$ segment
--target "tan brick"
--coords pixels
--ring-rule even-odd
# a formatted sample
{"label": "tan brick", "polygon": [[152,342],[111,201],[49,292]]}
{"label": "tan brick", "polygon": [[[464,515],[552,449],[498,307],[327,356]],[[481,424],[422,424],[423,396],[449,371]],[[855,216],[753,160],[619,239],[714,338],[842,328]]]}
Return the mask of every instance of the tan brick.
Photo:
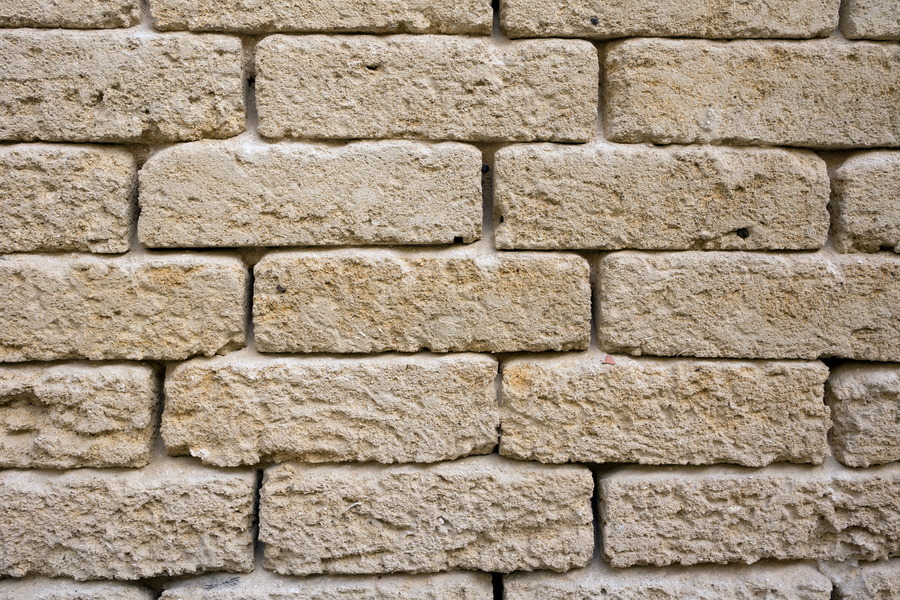
{"label": "tan brick", "polygon": [[140,586],[125,583],[103,582],[89,582],[85,583],[64,579],[54,579],[38,577],[19,580],[0,580],[0,600],[156,600],[156,595],[150,590]]}
{"label": "tan brick", "polygon": [[13,255],[0,261],[0,296],[5,300],[0,306],[0,362],[65,359],[69,358],[179,360],[198,354],[211,355],[244,346],[247,274],[240,260],[206,255],[156,255],[132,255],[122,257]]}
{"label": "tan brick", "polygon": [[17,30],[0,33],[0,140],[33,141],[158,142],[229,137],[241,132],[244,126],[244,111],[241,42],[235,37],[178,34],[156,35],[123,31],[94,32]]}
{"label": "tan brick", "polygon": [[596,49],[588,41],[562,40],[529,40],[500,45],[487,39],[434,36],[312,36],[270,36],[257,46],[257,96],[260,132],[263,136],[337,139],[402,137],[483,141],[515,141],[546,140],[586,142],[594,135],[597,108],[599,67]]}
{"label": "tan brick", "polygon": [[76,470],[59,474],[24,471],[0,471],[0,528],[5,534],[0,546],[0,575],[19,577],[32,573],[56,577],[72,577],[79,580],[105,578],[130,580],[165,575],[179,575],[212,570],[249,571],[254,563],[252,526],[256,473],[207,469],[189,461],[160,460],[141,470],[120,471]]}
{"label": "tan brick", "polygon": [[480,172],[483,157],[476,148],[456,143],[432,144],[417,142],[388,141],[354,143],[338,147],[307,144],[240,144],[205,142],[176,146],[153,156],[141,170],[141,213],[138,232],[142,242],[150,247],[249,246],[296,246],[374,244],[446,244],[479,239],[481,233],[482,207]]}
{"label": "tan brick", "polygon": [[414,352],[426,348],[436,352],[459,351],[499,352],[586,349],[590,332],[590,288],[588,263],[578,256],[533,254],[482,255],[468,249],[445,252],[417,252],[340,250],[324,252],[276,252],[267,256],[255,266],[254,317],[256,346],[261,352],[329,352],[348,353],[388,351]]}
{"label": "tan brick", "polygon": [[603,142],[585,145],[517,145],[500,149],[495,156],[495,213],[500,220],[495,240],[498,248],[567,249],[817,249],[825,243],[829,226],[828,212],[829,182],[824,162],[812,153],[777,149],[615,145]]}
{"label": "tan brick", "polygon": [[562,571],[589,563],[593,548],[593,531],[590,501],[593,488],[592,473],[584,467],[536,465],[489,456],[469,458],[427,466],[305,466],[291,463],[267,469],[263,484],[260,514],[260,540],[265,543],[266,566],[282,574],[432,572],[454,569],[471,569],[495,572],[541,569]]}
{"label": "tan brick", "polygon": [[118,253],[128,251],[133,217],[132,202],[137,169],[134,158],[127,151],[97,147],[35,144],[24,144],[0,147],[0,252],[57,251],[85,251],[103,253]]}
{"label": "tan brick", "polygon": [[841,18],[841,31],[847,39],[900,40],[900,5],[894,0],[845,0],[842,5]]}
{"label": "tan brick", "polygon": [[895,600],[900,597],[900,559],[869,563],[862,563],[846,568],[842,572],[831,574],[835,581],[836,598],[840,600]]}
{"label": "tan brick", "polygon": [[711,464],[723,462],[754,466],[783,461],[821,463],[828,451],[826,435],[831,425],[828,409],[823,405],[823,386],[829,370],[822,363],[723,361],[676,359],[632,359],[618,356],[611,365],[601,352],[548,358],[518,358],[503,363],[500,453],[511,458],[555,463],[566,462],[668,464]]}
{"label": "tan brick", "polygon": [[755,358],[813,358],[834,356],[864,360],[896,361],[900,355],[900,259],[891,255],[844,255],[824,251],[816,253],[780,255],[738,252],[612,253],[599,261],[598,333],[601,346],[608,351],[668,356]]}
{"label": "tan brick", "polygon": [[140,16],[139,0],[0,0],[0,27],[35,27],[84,29],[132,27],[138,23]]}
{"label": "tan brick", "polygon": [[605,111],[608,138],[621,142],[688,143],[723,143],[804,146],[817,148],[900,147],[900,119],[893,118],[900,103],[900,48],[895,44],[848,42],[834,38],[814,41],[738,41],[725,43],[700,40],[637,39],[611,43],[606,54]]}
{"label": "tan brick", "polygon": [[900,252],[900,152],[882,151],[857,154],[846,161],[833,172],[833,195],[831,209],[833,214],[834,242],[836,248],[842,252],[876,252],[882,249]]}

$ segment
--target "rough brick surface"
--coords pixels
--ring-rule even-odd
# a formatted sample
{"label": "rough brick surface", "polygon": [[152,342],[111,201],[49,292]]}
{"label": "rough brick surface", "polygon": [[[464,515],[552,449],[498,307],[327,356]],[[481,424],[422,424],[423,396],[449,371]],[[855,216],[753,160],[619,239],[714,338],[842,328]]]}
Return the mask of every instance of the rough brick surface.
{"label": "rough brick surface", "polygon": [[583,142],[594,136],[597,106],[599,65],[596,50],[589,42],[566,40],[532,40],[500,45],[485,39],[432,36],[310,36],[295,37],[273,36],[262,41],[257,48],[257,96],[260,132],[263,136],[336,139],[403,137],[484,141],[516,141],[545,140]]}
{"label": "rough brick surface", "polygon": [[773,462],[821,462],[829,451],[825,436],[831,424],[828,410],[823,404],[823,386],[829,370],[821,363],[614,358],[615,364],[605,364],[602,352],[551,358],[522,358],[504,362],[501,401],[501,453],[516,459],[563,462],[670,464],[711,464],[721,462],[760,466]]}
{"label": "rough brick surface", "polygon": [[812,358],[834,356],[864,360],[897,360],[900,350],[900,259],[890,255],[842,255],[830,252],[786,255],[708,252],[654,253],[621,252],[608,255],[599,261],[598,322],[599,342],[607,350],[649,355],[751,358]]}
{"label": "rough brick surface", "polygon": [[842,7],[841,32],[849,39],[900,40],[900,5],[894,0],[844,0]]}
{"label": "rough brick surface", "polygon": [[84,29],[129,27],[138,24],[140,7],[139,0],[0,0],[0,27],[35,27]]}
{"label": "rough brick surface", "polygon": [[833,199],[831,207],[833,214],[834,242],[836,248],[842,252],[876,252],[882,249],[900,252],[900,152],[882,151],[858,154],[845,161],[833,174]]}
{"label": "rough brick surface", "polygon": [[141,214],[138,233],[143,243],[152,247],[246,246],[298,246],[360,244],[448,244],[459,238],[466,243],[480,238],[482,216],[480,170],[483,158],[476,148],[456,143],[435,144],[387,141],[355,143],[339,147],[305,144],[274,145],[203,142],[173,147],[152,157],[141,171]]}
{"label": "rough brick surface", "polygon": [[0,252],[57,251],[86,251],[102,253],[115,253],[128,251],[133,216],[131,207],[136,175],[135,160],[129,153],[122,150],[93,147],[33,144],[0,147]]}
{"label": "rough brick surface", "polygon": [[163,575],[177,575],[211,570],[248,571],[253,563],[252,521],[256,475],[252,472],[238,472],[208,469],[187,461],[159,461],[142,470],[116,471],[78,470],[57,474],[10,470],[0,472],[0,529],[5,533],[0,542],[0,575],[19,577],[30,574],[87,579],[107,578],[128,580]]}
{"label": "rough brick surface", "polygon": [[200,354],[211,355],[244,346],[247,274],[239,259],[203,255],[130,256],[117,259],[74,255],[60,257],[16,255],[0,260],[0,330],[0,362],[76,358],[177,360]]}
{"label": "rough brick surface", "polygon": [[283,465],[266,470],[261,496],[260,531],[268,567],[285,574],[427,572],[455,569],[474,569],[492,572],[539,569],[564,570],[588,564],[593,550],[593,530],[590,500],[593,489],[592,473],[584,467],[540,465],[514,462],[494,456],[469,458],[430,466],[354,467]]}
{"label": "rough brick surface", "polygon": [[341,250],[328,252],[282,252],[269,255],[255,266],[254,323],[257,348],[264,352],[375,352],[389,350],[411,352],[427,348],[433,351],[482,351],[497,352],[586,349],[590,331],[590,291],[588,263],[578,256],[533,254],[480,255],[468,250],[434,253]]}
{"label": "rough brick surface", "polygon": [[186,34],[152,35],[128,32],[18,31],[0,31],[0,140],[31,141],[35,140],[117,142],[130,141],[155,142],[230,137],[242,131],[244,124],[243,82],[240,39],[222,36],[197,36]]}
{"label": "rough brick surface", "polygon": [[900,146],[900,119],[896,118],[900,95],[900,48],[896,44],[852,43],[835,39],[799,42],[741,41],[722,43],[699,40],[636,39],[613,43],[606,52],[605,91],[605,112],[608,138],[619,142],[764,144],[829,148]]}
{"label": "rough brick surface", "polygon": [[900,559],[895,559],[871,563],[862,563],[831,575],[835,580],[836,597],[840,600],[894,600],[900,597]]}
{"label": "rough brick surface", "polygon": [[150,590],[133,584],[106,582],[89,582],[83,583],[65,579],[53,579],[41,577],[18,580],[0,580],[0,600],[156,600],[156,595]]}
{"label": "rough brick surface", "polygon": [[624,145],[602,143],[585,145],[517,145],[500,149],[495,156],[495,212],[499,220],[496,236],[497,248],[570,249],[815,249],[823,246],[829,229],[828,201],[830,188],[824,161],[811,153],[769,149]]}

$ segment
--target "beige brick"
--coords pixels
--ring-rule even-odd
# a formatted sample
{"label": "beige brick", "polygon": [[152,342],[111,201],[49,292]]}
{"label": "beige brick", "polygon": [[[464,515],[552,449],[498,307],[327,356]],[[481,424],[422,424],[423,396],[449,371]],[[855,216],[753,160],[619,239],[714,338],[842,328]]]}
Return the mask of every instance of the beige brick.
{"label": "beige brick", "polygon": [[255,266],[254,317],[256,346],[261,352],[322,352],[355,353],[393,350],[407,352],[429,349],[436,352],[459,351],[501,352],[586,349],[590,332],[590,288],[588,263],[578,256],[533,254],[485,255],[466,249],[446,252],[417,252],[340,250],[325,252],[279,252],[268,255]]}
{"label": "beige brick", "polygon": [[19,141],[159,142],[228,137],[241,133],[244,126],[244,110],[241,44],[238,38],[182,34],[154,35],[124,31],[94,32],[17,30],[0,33],[0,139]]}
{"label": "beige brick", "polygon": [[831,576],[835,579],[836,598],[840,600],[895,600],[900,597],[900,559],[869,563],[862,563],[844,569],[842,573],[836,573]]}
{"label": "beige brick", "polygon": [[0,306],[0,362],[65,359],[69,358],[179,360],[195,355],[212,355],[244,346],[247,274],[240,260],[206,255],[170,254],[152,256],[138,255],[116,258],[71,255],[67,256],[13,255],[0,261],[0,296],[6,300]]}
{"label": "beige brick", "polygon": [[85,29],[131,27],[138,23],[140,15],[139,0],[0,0],[0,27],[35,27]]}
{"label": "beige brick", "polygon": [[57,251],[83,251],[103,253],[120,253],[128,250],[133,217],[132,203],[137,169],[134,158],[123,150],[97,147],[33,144],[0,147],[0,252]]}
{"label": "beige brick", "polygon": [[368,244],[446,244],[479,239],[481,233],[482,207],[480,172],[483,157],[476,148],[456,143],[431,144],[418,142],[388,141],[354,143],[339,147],[308,144],[240,144],[205,142],[176,146],[153,156],[141,171],[141,213],[138,233],[142,242],[150,247],[247,246],[302,246]]}
{"label": "beige brick", "polygon": [[829,370],[822,363],[723,361],[678,359],[632,359],[618,356],[611,365],[601,352],[548,358],[518,358],[503,363],[500,454],[517,459],[556,463],[565,462],[667,464],[711,464],[723,462],[757,467],[783,461],[821,463],[828,451],[826,435],[831,425],[828,408],[823,405],[823,386]]}
{"label": "beige brick", "polygon": [[496,456],[469,458],[427,466],[309,466],[287,464],[267,469],[263,483],[260,514],[260,539],[265,545],[266,566],[282,574],[432,572],[454,569],[471,569],[495,572],[541,569],[562,571],[589,563],[593,548],[593,530],[590,500],[593,488],[592,473],[584,467],[539,465],[505,460]]}
{"label": "beige brick", "polygon": [[216,466],[234,466],[268,460],[281,461],[295,459],[310,462],[374,461],[383,463],[406,462],[432,462],[491,452],[497,443],[499,419],[494,382],[498,366],[493,358],[476,355],[432,356],[428,355],[343,359],[244,357],[239,353],[218,359],[193,361],[175,366],[168,375],[162,433],[169,453],[190,454]]}
{"label": "beige brick", "polygon": [[824,251],[816,253],[780,255],[742,252],[616,253],[599,260],[598,333],[601,346],[608,351],[668,356],[755,358],[813,358],[834,356],[864,360],[897,361],[900,353],[900,258],[889,255],[843,255]]}
{"label": "beige brick", "polygon": [[497,248],[565,249],[817,249],[825,243],[829,227],[828,202],[830,188],[825,163],[811,152],[771,149],[624,145],[597,143],[585,145],[517,145],[500,149],[495,156],[495,212],[499,220],[496,237]]}
{"label": "beige brick", "polygon": [[893,118],[900,103],[900,48],[895,44],[848,42],[834,38],[814,41],[739,41],[723,43],[700,40],[637,39],[611,43],[606,54],[605,111],[608,138],[621,142],[688,143],[725,143],[800,146],[819,148],[900,147],[900,119]]}
{"label": "beige brick", "polygon": [[900,5],[894,0],[845,0],[842,5],[841,18],[841,31],[847,39],[900,40]]}
{"label": "beige brick", "polygon": [[855,364],[849,363],[840,365],[833,370],[826,389],[826,399],[833,413],[834,427],[831,433],[831,440],[836,458],[848,466],[861,467],[900,460],[900,364]]}
{"label": "beige brick", "polygon": [[39,577],[19,580],[0,580],[0,600],[155,600],[156,596],[151,590],[132,584],[108,582],[89,582],[83,583],[65,579],[54,579]]}
{"label": "beige brick", "polygon": [[835,247],[842,252],[876,252],[882,249],[900,252],[900,151],[882,151],[857,154],[846,161],[833,172],[833,198],[831,208],[833,214],[834,240]]}
{"label": "beige brick", "polygon": [[749,564],[764,558],[789,559],[874,560],[900,555],[900,468],[900,464],[854,471],[827,462],[826,467],[771,466],[759,471],[736,467],[668,468],[626,467],[603,476],[599,481],[600,499],[599,506],[605,556],[613,566],[654,565],[745,562]]}
{"label": "beige brick", "polygon": [[5,534],[0,546],[0,575],[19,577],[29,574],[74,578],[80,580],[105,578],[129,580],[166,575],[179,575],[212,570],[249,571],[253,565],[253,513],[256,473],[215,470],[197,466],[193,461],[160,460],[141,470],[121,471],[75,470],[60,474],[10,470],[0,472],[0,528]]}
{"label": "beige brick", "polygon": [[597,109],[599,68],[596,48],[584,40],[529,40],[500,45],[486,38],[399,35],[386,37],[309,35],[296,37],[270,36],[257,46],[257,96],[260,134],[271,137],[326,138],[330,139],[402,137],[483,141],[515,141],[546,140],[586,142],[594,135]]}

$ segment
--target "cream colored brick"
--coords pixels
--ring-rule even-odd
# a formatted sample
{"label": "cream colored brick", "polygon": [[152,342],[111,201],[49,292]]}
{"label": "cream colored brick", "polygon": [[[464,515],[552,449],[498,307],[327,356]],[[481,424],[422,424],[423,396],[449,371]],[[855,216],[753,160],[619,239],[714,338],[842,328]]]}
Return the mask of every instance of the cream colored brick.
{"label": "cream colored brick", "polygon": [[588,262],[575,255],[517,254],[479,254],[470,249],[443,252],[418,252],[341,250],[325,252],[279,252],[268,255],[255,266],[254,317],[256,346],[261,352],[329,352],[346,353],[431,350],[436,352],[459,351],[501,352],[586,349],[590,332],[590,287]]}
{"label": "cream colored brick", "polygon": [[131,27],[138,23],[140,16],[139,0],[0,0],[0,27],[33,27],[85,29]]}
{"label": "cream colored brick", "polygon": [[0,330],[0,362],[65,359],[69,358],[179,360],[198,354],[211,355],[242,347],[244,343],[247,274],[240,260],[207,255],[169,254],[152,256],[134,255],[118,258],[70,255],[56,256],[15,255],[0,260]]}
{"label": "cream colored brick", "polygon": [[493,572],[541,569],[563,571],[589,563],[593,548],[593,530],[590,500],[593,488],[592,473],[584,467],[539,465],[505,460],[496,456],[468,458],[429,466],[306,466],[290,463],[268,469],[262,486],[260,516],[260,539],[265,545],[266,566],[282,574],[432,572],[454,569],[472,569]]}
{"label": "cream colored brick", "polygon": [[755,358],[813,358],[833,356],[863,360],[897,361],[900,353],[900,258],[889,255],[843,255],[825,251],[814,253],[781,255],[737,252],[613,253],[599,261],[598,334],[601,346],[608,351],[668,356]]}
{"label": "cream colored brick", "polygon": [[842,600],[895,600],[900,597],[900,559],[869,563],[860,563],[845,569],[840,573],[831,574],[835,581],[836,597]]}
{"label": "cream colored brick", "polygon": [[617,356],[610,365],[601,352],[548,358],[518,358],[503,363],[500,454],[517,459],[556,463],[561,462],[668,464],[711,464],[723,462],[754,466],[783,461],[821,463],[828,452],[826,435],[831,425],[828,408],[823,405],[823,387],[829,371],[822,363],[725,361],[677,359],[633,359]]}
{"label": "cream colored brick", "polygon": [[499,220],[496,237],[497,248],[566,249],[817,249],[825,243],[829,226],[828,204],[829,182],[824,161],[809,152],[772,149],[625,145],[598,143],[583,145],[514,145],[499,150],[495,156],[495,213]]}
{"label": "cream colored brick", "polygon": [[388,141],[355,143],[338,147],[308,144],[240,144],[205,142],[176,146],[153,156],[141,170],[141,213],[138,233],[143,243],[152,247],[247,246],[296,246],[374,244],[446,244],[479,239],[481,231],[482,207],[480,172],[483,157],[476,148],[455,143],[431,144],[416,142]]}
{"label": "cream colored brick", "polygon": [[77,582],[66,579],[54,579],[38,577],[19,580],[0,580],[0,600],[156,600],[156,595],[149,589],[132,584],[108,582]]}
{"label": "cream colored brick", "polygon": [[841,20],[841,31],[847,39],[900,40],[900,5],[894,0],[845,0],[842,5]]}
{"label": "cream colored brick", "polygon": [[900,103],[900,45],[852,42],[835,39],[810,41],[739,41],[723,43],[700,40],[638,39],[612,43],[606,52],[605,91],[605,112],[608,138],[621,142],[688,143],[725,143],[800,146],[819,148],[900,147],[900,119],[893,118]]}
{"label": "cream colored brick", "polygon": [[845,161],[833,174],[833,198],[832,205],[835,248],[842,252],[876,252],[882,249],[900,252],[900,151],[882,151],[858,154]]}
{"label": "cream colored brick", "polygon": [[33,144],[0,146],[0,252],[57,251],[85,251],[103,253],[120,253],[128,250],[133,217],[132,202],[137,170],[134,158],[126,151],[99,147]]}
{"label": "cream colored brick", "polygon": [[160,142],[229,137],[241,132],[244,126],[244,110],[241,44],[237,38],[221,36],[198,36],[186,34],[151,35],[143,32],[119,31],[97,32],[15,30],[0,33],[0,140],[24,141]]}
{"label": "cream colored brick", "polygon": [[263,136],[337,139],[401,137],[482,141],[517,141],[546,140],[586,142],[594,135],[597,109],[599,67],[596,49],[587,41],[561,40],[531,40],[499,45],[489,39],[442,36],[270,36],[257,46],[257,98],[260,132]]}

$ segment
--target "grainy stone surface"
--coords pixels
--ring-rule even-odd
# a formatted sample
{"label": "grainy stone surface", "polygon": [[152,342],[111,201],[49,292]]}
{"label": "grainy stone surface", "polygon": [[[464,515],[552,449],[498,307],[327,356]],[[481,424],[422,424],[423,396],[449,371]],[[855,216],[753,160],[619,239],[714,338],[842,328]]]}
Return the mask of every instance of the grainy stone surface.
{"label": "grainy stone surface", "polygon": [[402,137],[483,141],[519,141],[542,140],[586,142],[594,135],[597,107],[599,66],[596,48],[584,40],[528,40],[499,45],[487,39],[434,36],[270,36],[257,46],[257,98],[260,132],[263,136],[337,139]]}
{"label": "grainy stone surface", "polygon": [[142,470],[114,471],[78,470],[57,474],[10,470],[0,472],[0,529],[5,533],[0,542],[0,575],[19,577],[30,574],[87,579],[135,579],[166,575],[178,575],[212,570],[249,571],[253,564],[252,529],[256,473],[207,469],[190,461],[158,460]]}
{"label": "grainy stone surface", "polygon": [[892,255],[845,255],[824,251],[818,253],[781,255],[742,252],[612,253],[599,261],[598,336],[604,350],[649,355],[750,358],[814,358],[831,356],[876,361],[897,361],[900,351],[900,259]]}
{"label": "grainy stone surface", "polygon": [[828,381],[826,399],[832,411],[834,427],[831,433],[831,440],[835,456],[840,462],[853,467],[863,467],[900,460],[900,364],[882,364],[853,363],[836,366]]}
{"label": "grainy stone surface", "polygon": [[140,15],[139,0],[0,0],[0,27],[33,27],[85,29],[130,27],[138,23]]}
{"label": "grainy stone surface", "polygon": [[178,360],[195,355],[211,355],[242,347],[244,343],[247,273],[239,259],[204,255],[169,255],[152,256],[132,255],[119,258],[71,255],[53,256],[15,255],[0,259],[0,331],[0,362],[64,359],[68,358]]}
{"label": "grainy stone surface", "polygon": [[774,462],[821,463],[828,451],[826,435],[831,425],[828,408],[823,405],[823,387],[829,371],[821,362],[769,362],[617,358],[609,365],[601,352],[550,358],[520,358],[504,362],[501,398],[501,453],[512,458],[556,463],[561,462],[670,464],[711,464],[723,462],[759,467]]}
{"label": "grainy stone surface", "polygon": [[254,464],[262,459],[280,461],[295,459],[307,462],[375,461],[384,463],[405,462],[432,462],[491,452],[497,443],[499,419],[494,382],[498,366],[494,359],[478,355],[430,356],[395,356],[355,359],[275,359],[235,355],[209,360],[201,359],[173,367],[167,381],[162,433],[169,453],[190,454],[218,467]]}
{"label": "grainy stone surface", "polygon": [[141,210],[139,236],[143,243],[151,247],[248,246],[300,246],[370,244],[450,244],[457,238],[467,243],[480,238],[482,216],[480,171],[483,157],[476,148],[456,143],[433,144],[418,142],[387,141],[354,143],[338,147],[308,144],[233,144],[226,142],[201,142],[173,147],[153,156],[141,170]]}
{"label": "grainy stone surface", "polygon": [[561,571],[588,564],[593,550],[593,530],[590,500],[593,489],[592,472],[581,466],[549,466],[510,461],[494,456],[469,458],[427,466],[365,466],[353,467],[282,465],[267,469],[261,494],[260,540],[265,543],[266,566],[282,574],[428,572],[456,569],[474,569],[492,572],[541,569]]}
{"label": "grainy stone surface", "polygon": [[854,155],[833,172],[833,198],[831,209],[833,214],[834,242],[836,249],[842,252],[876,252],[882,249],[900,252],[900,151],[880,151]]}
{"label": "grainy stone surface", "polygon": [[495,153],[495,215],[503,220],[497,225],[496,242],[497,248],[568,249],[815,249],[823,246],[828,232],[829,181],[824,161],[811,153],[773,149],[625,145],[598,143],[583,145],[544,144],[507,146]]}
{"label": "grainy stone surface", "polygon": [[59,251],[85,251],[101,253],[120,253],[128,250],[133,217],[132,204],[137,169],[134,158],[124,150],[84,146],[22,144],[0,147],[0,252]]}
{"label": "grainy stone surface", "polygon": [[841,31],[847,39],[900,40],[900,5],[894,0],[844,0],[842,7]]}
{"label": "grainy stone surface", "polygon": [[724,43],[699,40],[632,39],[611,44],[605,56],[605,112],[608,138],[620,142],[689,143],[725,143],[799,146],[822,148],[877,147],[900,147],[900,118],[896,109],[900,102],[900,45],[846,41],[836,39],[795,42],[769,41],[739,41]]}
{"label": "grainy stone surface", "polygon": [[17,580],[0,580],[0,600],[156,600],[156,595],[150,590],[133,584],[109,582],[77,582],[67,579],[53,579],[40,577]]}
{"label": "grainy stone surface", "polygon": [[869,563],[862,563],[832,574],[835,583],[836,597],[840,600],[895,600],[900,597],[900,559]]}
{"label": "grainy stone surface", "polygon": [[159,142],[229,137],[241,132],[244,126],[244,110],[241,41],[234,37],[181,34],[164,35],[128,32],[24,31],[0,31],[0,140],[31,141]]}

